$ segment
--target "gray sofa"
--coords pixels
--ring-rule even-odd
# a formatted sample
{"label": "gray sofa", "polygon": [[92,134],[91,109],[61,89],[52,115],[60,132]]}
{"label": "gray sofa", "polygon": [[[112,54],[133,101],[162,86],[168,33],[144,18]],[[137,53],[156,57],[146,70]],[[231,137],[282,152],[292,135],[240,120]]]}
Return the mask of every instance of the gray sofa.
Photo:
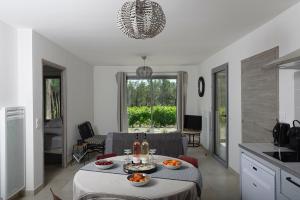
{"label": "gray sofa", "polygon": [[[184,136],[180,133],[147,133],[147,141],[149,142],[150,148],[153,148],[157,150],[156,153],[158,155],[162,155],[174,157],[178,157],[180,155],[185,155],[187,150],[188,142],[188,138]],[[120,133],[114,132],[112,133],[108,133],[106,137],[105,146],[105,153],[115,153],[118,155],[124,155],[124,149],[128,149],[128,148],[132,149],[132,145],[136,138],[136,133]],[[139,142],[143,140],[144,134],[138,133]]]}

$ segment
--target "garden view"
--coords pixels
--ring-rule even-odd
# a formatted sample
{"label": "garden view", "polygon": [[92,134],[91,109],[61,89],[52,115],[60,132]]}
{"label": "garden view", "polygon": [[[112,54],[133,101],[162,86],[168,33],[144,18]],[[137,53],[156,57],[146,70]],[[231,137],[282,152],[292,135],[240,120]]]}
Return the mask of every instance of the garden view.
{"label": "garden view", "polygon": [[127,81],[128,107],[128,114],[129,132],[168,132],[176,130],[176,96],[177,92],[176,79],[160,79],[144,80],[130,79]]}

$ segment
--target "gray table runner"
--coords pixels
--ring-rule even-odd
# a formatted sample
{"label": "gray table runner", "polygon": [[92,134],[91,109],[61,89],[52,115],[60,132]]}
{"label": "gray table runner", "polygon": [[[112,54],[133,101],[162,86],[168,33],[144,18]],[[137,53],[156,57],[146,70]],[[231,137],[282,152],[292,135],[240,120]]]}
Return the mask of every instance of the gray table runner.
{"label": "gray table runner", "polygon": [[[182,165],[180,169],[175,170],[171,170],[166,168],[159,164],[157,164],[157,171],[153,173],[149,174],[152,178],[168,179],[172,180],[187,181],[196,183],[199,196],[200,196],[201,192],[202,184],[202,177],[200,172],[198,168],[188,166],[184,164]],[[94,165],[94,161],[82,167],[80,170],[91,171],[105,173],[119,174],[124,175],[129,175],[123,171],[123,163],[125,162],[119,161],[114,161],[114,165],[112,168],[104,170],[99,169]]]}

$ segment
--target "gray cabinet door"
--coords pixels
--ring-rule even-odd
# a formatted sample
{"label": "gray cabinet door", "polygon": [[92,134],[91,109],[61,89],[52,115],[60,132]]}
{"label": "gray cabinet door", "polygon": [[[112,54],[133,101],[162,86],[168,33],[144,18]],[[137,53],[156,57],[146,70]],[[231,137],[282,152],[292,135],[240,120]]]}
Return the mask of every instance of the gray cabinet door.
{"label": "gray cabinet door", "polygon": [[262,68],[265,64],[278,58],[279,54],[279,48],[277,47],[241,61],[241,76],[242,120],[242,142],[271,142],[273,139],[271,132],[278,116],[279,110],[278,79],[278,68],[266,69]]}

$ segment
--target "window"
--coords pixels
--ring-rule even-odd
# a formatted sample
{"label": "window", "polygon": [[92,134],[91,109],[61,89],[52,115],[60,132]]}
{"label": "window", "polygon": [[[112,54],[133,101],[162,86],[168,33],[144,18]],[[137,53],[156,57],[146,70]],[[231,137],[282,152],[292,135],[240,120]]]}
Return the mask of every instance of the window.
{"label": "window", "polygon": [[177,83],[177,76],[168,76],[164,77],[160,76],[156,76],[151,79],[153,80],[143,79],[139,79],[136,77],[127,77],[127,104],[129,132],[158,132],[158,133],[175,131],[177,128],[177,122],[176,118],[177,110],[176,106],[177,102]]}
{"label": "window", "polygon": [[59,77],[45,77],[44,80],[44,105],[45,109],[44,110],[45,120],[52,120],[61,117],[61,78]]}

